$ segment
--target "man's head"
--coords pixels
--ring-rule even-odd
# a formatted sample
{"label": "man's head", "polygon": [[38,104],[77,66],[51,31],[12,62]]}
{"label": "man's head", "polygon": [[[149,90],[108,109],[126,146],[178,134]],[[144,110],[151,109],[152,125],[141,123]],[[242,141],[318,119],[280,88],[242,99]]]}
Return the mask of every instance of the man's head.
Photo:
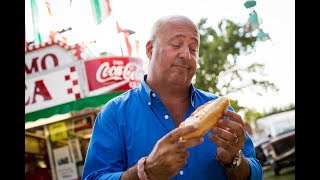
{"label": "man's head", "polygon": [[146,45],[146,52],[150,62],[148,77],[152,81],[166,82],[177,85],[189,86],[192,78],[195,74],[197,65],[200,39],[198,27],[187,17],[179,15],[172,16],[166,16],[156,21],[152,29],[150,38]]}

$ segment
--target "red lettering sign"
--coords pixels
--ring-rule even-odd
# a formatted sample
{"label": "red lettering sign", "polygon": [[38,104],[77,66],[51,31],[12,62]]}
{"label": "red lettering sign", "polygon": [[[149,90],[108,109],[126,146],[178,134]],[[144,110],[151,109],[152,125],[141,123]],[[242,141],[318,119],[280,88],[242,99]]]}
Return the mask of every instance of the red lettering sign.
{"label": "red lettering sign", "polygon": [[[35,84],[34,90],[32,94],[25,94],[27,98],[27,100],[25,102],[25,106],[30,105],[28,104],[33,104],[37,102],[36,97],[38,96],[42,96],[44,101],[49,100],[53,99],[52,98],[43,81],[44,80],[38,80],[40,81],[36,81]],[[27,86],[25,83],[25,92],[27,92]],[[30,98],[32,99],[30,103]]]}
{"label": "red lettering sign", "polygon": [[[35,57],[33,58],[31,63],[31,67],[27,67],[29,66],[25,63],[25,72],[27,75],[33,73],[35,73],[39,71],[48,69],[48,66],[53,65],[51,66],[56,67],[60,64],[58,64],[58,59],[56,55],[50,53],[45,55],[41,58],[40,62],[38,61],[39,57]],[[39,69],[38,65],[40,65],[41,69]],[[50,60],[52,61],[50,65]]]}
{"label": "red lettering sign", "polygon": [[111,91],[123,90],[127,90],[133,88],[140,82],[143,75],[142,67],[142,63],[140,59],[131,58],[127,57],[104,57],[84,62],[85,65],[88,82],[89,87],[89,91],[91,91],[104,87],[112,86]]}

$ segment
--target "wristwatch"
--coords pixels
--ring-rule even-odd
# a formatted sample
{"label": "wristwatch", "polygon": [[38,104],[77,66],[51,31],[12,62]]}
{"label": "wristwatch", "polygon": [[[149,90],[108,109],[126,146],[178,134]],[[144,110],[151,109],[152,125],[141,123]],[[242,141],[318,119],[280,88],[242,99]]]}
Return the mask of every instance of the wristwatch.
{"label": "wristwatch", "polygon": [[228,168],[234,168],[238,167],[241,163],[242,159],[242,156],[243,154],[241,150],[239,150],[239,151],[236,155],[232,161],[226,164],[223,164],[216,154],[216,158],[217,160],[223,167]]}

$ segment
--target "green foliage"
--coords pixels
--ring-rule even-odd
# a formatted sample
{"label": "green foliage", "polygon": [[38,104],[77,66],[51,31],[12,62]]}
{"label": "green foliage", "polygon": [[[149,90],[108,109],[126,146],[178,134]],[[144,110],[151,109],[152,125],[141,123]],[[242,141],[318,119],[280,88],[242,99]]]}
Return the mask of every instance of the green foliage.
{"label": "green foliage", "polygon": [[289,104],[289,105],[282,107],[273,107],[270,111],[266,112],[265,111],[262,115],[262,117],[278,113],[287,111],[295,109],[295,104]]}
{"label": "green foliage", "polygon": [[247,109],[246,113],[245,111],[244,119],[249,122],[253,122],[257,119],[263,116],[262,115],[261,113],[256,111],[252,109]]}
{"label": "green foliage", "polygon": [[[218,95],[226,95],[230,93],[234,93],[240,91],[245,88],[253,88],[257,94],[262,94],[263,91],[267,91],[268,89],[277,90],[274,84],[268,81],[264,80],[262,72],[264,65],[257,63],[253,63],[243,67],[238,64],[238,56],[253,53],[256,40],[258,39],[245,31],[245,26],[236,24],[230,20],[224,19],[219,22],[217,30],[211,27],[207,27],[206,24],[207,19],[201,19],[198,25],[200,32],[199,68],[197,70],[196,74],[195,85],[200,89],[214,93]],[[235,99],[232,103],[236,111],[245,108],[237,105],[238,103]]]}
{"label": "green foliage", "polygon": [[230,104],[234,109],[237,113],[239,110],[246,108],[242,106],[241,107],[238,103],[238,100],[232,99],[230,99]]}
{"label": "green foliage", "polygon": [[291,110],[295,109],[295,104],[289,104],[289,105],[282,107],[274,107],[269,111],[261,113],[255,110],[251,109],[246,109],[246,111],[244,117],[245,120],[250,122],[254,122],[259,118],[260,118],[274,114]]}

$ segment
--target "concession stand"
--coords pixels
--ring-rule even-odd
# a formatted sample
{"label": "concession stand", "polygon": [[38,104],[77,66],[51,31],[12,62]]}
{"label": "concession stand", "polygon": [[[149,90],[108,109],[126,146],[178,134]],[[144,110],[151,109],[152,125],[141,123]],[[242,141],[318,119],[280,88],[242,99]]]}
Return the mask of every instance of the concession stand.
{"label": "concession stand", "polygon": [[142,66],[143,64],[141,59],[127,56],[106,56],[96,57],[92,55],[85,45],[79,44],[70,46],[60,41],[57,40],[53,41],[49,41],[37,46],[30,46],[26,49],[25,56],[25,179],[54,179],[62,180],[81,179],[84,161],[95,118],[101,107],[109,100],[136,86],[140,83],[144,73]]}

